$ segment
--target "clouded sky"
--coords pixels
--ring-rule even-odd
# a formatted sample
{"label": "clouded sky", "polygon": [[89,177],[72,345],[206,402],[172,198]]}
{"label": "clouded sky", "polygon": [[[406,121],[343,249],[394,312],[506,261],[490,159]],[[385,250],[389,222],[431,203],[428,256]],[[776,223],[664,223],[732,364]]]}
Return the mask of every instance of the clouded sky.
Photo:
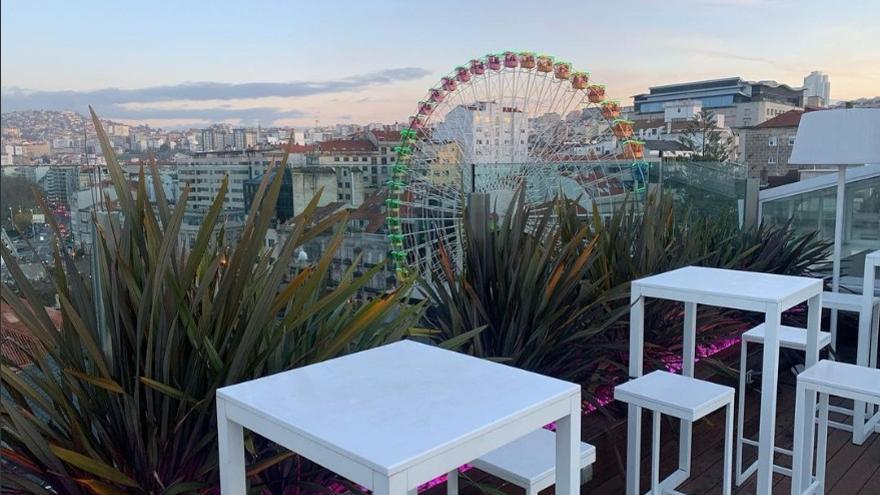
{"label": "clouded sky", "polygon": [[2,111],[48,108],[84,111],[92,103],[103,117],[169,126],[196,126],[215,121],[298,125],[403,121],[427,89],[452,68],[485,53],[511,49],[548,53],[569,61],[607,85],[610,95],[625,101],[652,85],[734,76],[757,80],[771,79],[797,86],[810,70],[823,70],[831,77],[832,99],[880,96],[880,0],[817,1],[813,0],[609,0],[399,1],[360,0],[350,1],[92,1],[2,0],[2,44]]}

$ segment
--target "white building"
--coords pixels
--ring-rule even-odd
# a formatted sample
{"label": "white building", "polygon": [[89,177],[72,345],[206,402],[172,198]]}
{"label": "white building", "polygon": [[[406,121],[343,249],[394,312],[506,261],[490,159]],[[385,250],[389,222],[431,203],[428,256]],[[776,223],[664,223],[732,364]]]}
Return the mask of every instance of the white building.
{"label": "white building", "polygon": [[818,97],[822,106],[827,106],[830,102],[830,81],[828,75],[823,73],[820,71],[813,71],[805,77],[804,76],[803,85],[806,88],[805,97]]}
{"label": "white building", "polygon": [[242,128],[233,129],[233,149],[242,150],[256,146],[258,139],[257,130]]}
{"label": "white building", "polygon": [[[691,120],[702,111],[702,102],[699,100],[679,100],[663,104],[664,114],[664,122],[668,123],[681,120]],[[721,117],[723,121],[723,114],[718,114],[716,118]]]}
{"label": "white building", "polygon": [[336,170],[332,167],[322,166],[306,166],[292,168],[294,215],[298,215],[302,213],[318,191],[323,191],[317,206],[322,207],[338,201],[339,183]]}
{"label": "white building", "polygon": [[241,210],[245,209],[244,182],[263,175],[270,164],[281,159],[282,153],[278,152],[246,151],[237,150],[236,151],[195,153],[178,163],[178,189],[181,193],[186,185],[191,187],[186,207],[187,213],[204,213],[210,208],[225,178],[229,178],[227,193],[224,202],[226,210]]}
{"label": "white building", "polygon": [[[242,210],[229,210],[223,212],[219,215],[212,231],[210,242],[213,244],[222,230],[224,236],[223,241],[225,245],[235,245],[240,239],[243,232],[246,221],[246,212]],[[178,238],[183,248],[190,249],[194,245],[203,224],[203,217],[198,214],[185,214],[180,227]]]}
{"label": "white building", "polygon": [[477,102],[470,105],[460,105],[449,112],[435,130],[434,139],[441,141],[456,141],[460,146],[464,163],[520,163],[528,161],[529,126],[527,116],[518,108],[504,107],[494,102]]}
{"label": "white building", "polygon": [[[79,247],[87,253],[92,253],[92,231],[94,227],[95,201],[103,202],[107,200],[116,201],[117,197],[115,189],[108,184],[102,187],[94,186],[87,189],[76,191],[68,196],[68,210],[70,214],[70,231]],[[106,205],[100,204],[98,210],[98,221],[107,221]]]}

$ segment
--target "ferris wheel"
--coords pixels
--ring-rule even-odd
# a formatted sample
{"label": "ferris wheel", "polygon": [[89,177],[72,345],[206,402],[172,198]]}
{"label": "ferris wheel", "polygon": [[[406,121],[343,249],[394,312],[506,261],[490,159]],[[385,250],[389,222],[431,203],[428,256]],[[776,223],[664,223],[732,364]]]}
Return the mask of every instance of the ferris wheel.
{"label": "ferris wheel", "polygon": [[586,209],[594,198],[623,193],[645,181],[642,162],[644,143],[633,138],[633,122],[621,118],[619,103],[606,98],[605,86],[595,83],[587,72],[574,70],[571,64],[548,55],[510,51],[477,58],[447,74],[420,102],[406,129],[401,132],[401,146],[395,149],[397,157],[388,185],[388,219],[390,254],[399,277],[415,274],[431,279],[441,278],[440,253],[443,249],[451,259],[460,259],[464,241],[461,222],[469,193],[487,193],[494,213],[501,216],[520,187],[529,205],[536,209],[548,206],[559,195],[580,200]]}

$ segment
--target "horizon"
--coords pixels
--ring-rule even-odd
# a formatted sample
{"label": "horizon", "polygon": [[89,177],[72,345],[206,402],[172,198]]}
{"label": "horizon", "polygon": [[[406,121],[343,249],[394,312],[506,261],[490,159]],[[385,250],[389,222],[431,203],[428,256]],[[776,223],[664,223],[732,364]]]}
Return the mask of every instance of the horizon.
{"label": "horizon", "polygon": [[[607,84],[609,95],[629,105],[632,96],[653,86],[729,77],[775,81],[797,88],[804,76],[817,69],[829,75],[833,101],[877,97],[880,86],[880,26],[880,3],[864,1],[849,2],[850,8],[830,10],[818,2],[739,0],[673,0],[661,4],[637,0],[547,9],[546,17],[523,15],[532,8],[524,2],[447,3],[441,8],[393,1],[381,5],[346,2],[332,5],[263,3],[242,13],[232,2],[214,2],[209,10],[198,4],[178,5],[173,13],[147,4],[126,5],[124,16],[113,3],[30,5],[17,0],[2,2],[2,76],[0,98],[4,113],[17,110],[73,110],[84,114],[89,103],[104,119],[175,129],[217,124],[307,127],[316,125],[386,123],[405,121],[429,88],[456,66],[474,58],[506,49],[527,50],[550,54],[573,63],[576,69],[589,71],[595,81]],[[742,36],[744,25],[751,36]]]}

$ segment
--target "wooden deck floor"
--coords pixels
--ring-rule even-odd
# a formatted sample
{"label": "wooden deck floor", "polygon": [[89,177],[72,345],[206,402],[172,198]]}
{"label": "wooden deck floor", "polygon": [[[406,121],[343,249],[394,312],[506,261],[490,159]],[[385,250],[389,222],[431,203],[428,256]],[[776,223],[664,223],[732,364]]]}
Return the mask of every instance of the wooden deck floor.
{"label": "wooden deck floor", "polygon": [[[872,435],[861,447],[851,443],[851,434],[839,430],[829,429],[826,493],[845,495],[880,495],[880,434]],[[624,494],[624,468],[626,453],[626,428],[623,409],[612,405],[613,417],[594,414],[584,417],[582,438],[597,447],[597,462],[594,466],[594,479],[582,487],[582,493],[599,495]],[[695,424],[691,478],[679,488],[682,492],[692,494],[721,494],[724,412],[719,411]],[[790,448],[792,441],[791,431],[794,418],[794,376],[781,371],[777,417],[777,446]],[[470,470],[466,476],[473,484],[463,479],[460,492],[467,495],[483,492],[522,494],[522,490],[476,470]],[[671,473],[677,465],[678,442],[678,423],[665,419],[662,430],[661,477]],[[745,428],[748,436],[756,436],[759,408],[760,392],[753,388],[747,394]],[[647,489],[650,472],[650,418],[645,414],[643,426],[643,446],[642,479],[643,491]],[[774,475],[774,493],[790,494],[790,479],[781,475]],[[755,475],[742,486],[733,491],[737,494],[755,494]],[[756,456],[756,449],[746,446],[744,452],[744,465],[748,465]],[[427,492],[428,495],[445,495],[446,485],[438,485]],[[777,464],[790,466],[790,458],[778,455]],[[543,493],[552,493],[552,487]],[[715,377],[714,381],[725,381]],[[730,350],[738,353],[738,348]]]}
{"label": "wooden deck floor", "polygon": [[[830,428],[829,432],[826,474],[826,493],[846,495],[854,494],[873,495],[880,494],[880,435],[872,435],[861,447],[852,443],[850,433]],[[695,425],[694,438],[694,455],[692,461],[692,478],[679,488],[683,493],[698,494],[721,494],[724,413],[719,411]],[[780,384],[776,444],[789,449],[792,444],[792,433],[794,417],[794,380]],[[673,471],[677,462],[677,424],[669,420],[660,436],[670,440],[663,443],[661,458],[661,476]],[[584,486],[583,492],[598,495],[623,493],[624,479],[622,469],[618,468],[616,474],[605,480],[600,474],[590,483]],[[756,437],[760,394],[753,389],[747,396],[745,431]],[[790,478],[776,474],[774,478],[774,493],[790,494]],[[734,494],[756,494],[756,476],[754,474],[742,487],[734,488]],[[745,446],[744,451],[744,466],[749,464],[757,457],[756,449]],[[648,489],[645,477],[650,473],[650,459],[646,457],[642,464],[642,479],[644,491]],[[790,466],[791,459],[786,456],[778,455],[776,461],[779,465]],[[649,453],[649,431],[645,431],[643,453]],[[625,457],[625,444],[621,443],[619,449],[621,460]]]}

